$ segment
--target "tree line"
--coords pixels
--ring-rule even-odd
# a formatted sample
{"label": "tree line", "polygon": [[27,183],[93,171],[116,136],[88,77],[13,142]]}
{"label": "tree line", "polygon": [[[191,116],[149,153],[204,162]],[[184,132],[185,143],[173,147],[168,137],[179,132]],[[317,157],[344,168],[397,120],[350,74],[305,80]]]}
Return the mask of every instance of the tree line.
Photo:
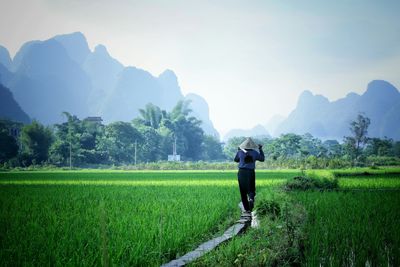
{"label": "tree line", "polygon": [[200,120],[191,116],[190,101],[179,101],[171,111],[167,112],[159,107],[150,103],[146,105],[144,109],[139,110],[140,116],[129,122],[114,122],[106,125],[86,119],[82,120],[68,112],[64,112],[65,122],[49,126],[45,126],[36,121],[24,126],[19,125],[20,133],[15,139],[9,131],[19,126],[15,123],[4,121],[0,122],[0,144],[1,148],[0,163],[13,167],[18,166],[25,166],[40,164],[49,164],[57,166],[75,166],[79,167],[99,164],[112,165],[120,165],[167,160],[168,154],[172,154],[172,148],[175,141],[178,153],[184,161],[196,161],[201,160],[208,161],[223,160],[224,156],[220,142],[216,137],[206,135],[202,129]]}
{"label": "tree line", "polygon": [[[115,122],[105,125],[85,119],[81,120],[72,114],[64,112],[65,122],[49,126],[45,126],[36,121],[26,125],[8,121],[0,121],[0,165],[7,168],[18,167],[25,167],[33,165],[52,165],[60,167],[68,166],[75,167],[87,167],[99,165],[126,165],[156,163],[162,164],[172,152],[172,147],[175,141],[178,153],[183,161],[190,162],[205,161],[224,162],[231,161],[244,137],[235,137],[228,140],[226,144],[221,143],[216,137],[205,134],[201,127],[201,121],[191,115],[190,102],[181,100],[169,113],[154,104],[147,104],[144,109],[139,110],[139,116],[130,122]],[[267,168],[271,167],[296,168],[302,167],[313,168],[338,168],[354,166],[379,165],[398,165],[400,154],[400,142],[387,138],[367,138],[370,120],[360,113],[350,125],[350,135],[345,137],[341,143],[336,140],[321,140],[309,134],[300,135],[291,133],[282,135],[276,138],[256,138],[257,142],[263,145],[267,161],[260,166]],[[228,164],[227,168],[234,166]],[[12,131],[18,129],[17,133]]]}
{"label": "tree line", "polygon": [[[368,138],[368,128],[370,124],[370,119],[363,114],[359,114],[349,125],[350,135],[344,137],[341,143],[337,140],[321,140],[308,133],[301,135],[290,133],[284,134],[277,138],[261,138],[256,141],[264,146],[264,150],[266,158],[266,167],[292,167],[297,168],[301,167],[314,168],[338,168],[358,166],[389,165],[400,165],[400,141],[395,141],[389,138]],[[236,137],[229,140],[224,149],[225,155],[233,155],[242,141],[244,137]]]}

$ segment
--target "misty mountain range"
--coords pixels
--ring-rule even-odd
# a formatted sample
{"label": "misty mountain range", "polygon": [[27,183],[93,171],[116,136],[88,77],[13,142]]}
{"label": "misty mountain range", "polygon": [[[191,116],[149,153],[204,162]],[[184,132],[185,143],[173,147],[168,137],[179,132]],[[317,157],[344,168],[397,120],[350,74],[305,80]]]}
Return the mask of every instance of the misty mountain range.
{"label": "misty mountain range", "polygon": [[271,137],[270,133],[269,132],[264,126],[259,124],[250,129],[233,129],[226,133],[223,138],[226,141],[233,137],[241,137],[245,136],[248,137],[248,136],[261,138],[263,137],[267,137],[267,138]]}
{"label": "misty mountain range", "polygon": [[237,129],[229,132],[225,135],[224,140],[232,136],[265,136],[267,135],[278,136],[285,133],[292,133],[301,134],[310,133],[314,136],[323,139],[333,139],[342,140],[344,136],[350,135],[349,127],[351,122],[361,113],[370,118],[371,122],[368,131],[369,137],[390,138],[400,141],[400,92],[391,84],[382,80],[374,80],[368,84],[366,91],[361,95],[354,93],[350,93],[345,97],[332,102],[322,95],[315,95],[309,91],[304,91],[299,97],[296,108],[292,111],[286,119],[275,116],[264,126],[259,125],[252,129],[246,131]]}
{"label": "misty mountain range", "polygon": [[370,118],[371,122],[368,131],[368,136],[382,138],[386,137],[400,140],[400,93],[393,85],[385,81],[379,80],[374,80],[368,84],[366,91],[361,95],[354,93],[350,93],[345,97],[332,102],[322,95],[314,95],[309,91],[304,91],[300,96],[298,100],[297,107],[289,114],[288,118],[281,123],[274,134],[278,135],[282,133],[293,132],[301,134],[308,132],[317,137],[324,139],[341,139],[350,134],[349,126],[351,121],[355,120],[357,114],[361,113]]}
{"label": "misty mountain range", "polygon": [[[170,110],[179,100],[188,99],[192,101],[191,106],[194,115],[203,121],[203,128],[207,134],[219,136],[209,117],[208,103],[200,96],[195,94],[183,95],[174,71],[166,70],[157,77],[144,70],[130,66],[124,66],[110,55],[104,45],[97,45],[93,52],[89,49],[85,36],[79,32],[69,34],[59,35],[45,41],[31,41],[24,44],[12,60],[6,47],[0,46],[0,118],[7,118],[26,123],[35,118],[46,125],[65,121],[61,114],[64,110],[83,119],[88,116],[101,116],[106,123],[117,121],[130,121],[139,114],[138,110],[150,102],[166,110]],[[273,116],[268,123],[246,130],[236,128],[225,135],[224,140],[234,136],[278,136],[283,133],[293,132],[299,134],[309,133],[322,139],[333,139],[342,140],[343,136],[350,135],[349,124],[360,112],[372,119],[368,135],[381,138],[388,137],[400,141],[400,93],[395,87],[386,81],[376,80],[369,83],[365,92],[361,95],[350,93],[345,97],[332,102],[322,95],[315,95],[309,91],[304,91],[300,96],[296,107],[287,117]]]}
{"label": "misty mountain range", "polygon": [[15,100],[12,94],[9,89],[0,84],[0,118],[10,118],[16,121],[24,123],[29,123],[30,119],[28,115],[23,111],[19,105]]}
{"label": "misty mountain range", "polygon": [[[99,44],[92,52],[89,48],[85,36],[79,32],[69,34],[59,35],[45,41],[32,41],[25,43],[12,60],[6,47],[0,46],[0,73],[1,93],[9,88],[16,102],[29,117],[45,124],[59,123],[65,120],[62,116],[62,112],[66,111],[81,118],[89,116],[101,116],[106,123],[117,121],[130,121],[139,115],[138,110],[150,102],[166,110],[170,110],[179,100],[190,99],[194,115],[203,121],[203,128],[207,134],[219,136],[209,118],[208,104],[201,96],[193,94],[183,95],[179,86],[177,77],[173,71],[167,70],[157,77],[144,70],[130,66],[126,67],[109,55],[105,46]],[[26,117],[19,115],[12,116],[1,112],[0,117],[5,117],[19,121],[26,122]]]}

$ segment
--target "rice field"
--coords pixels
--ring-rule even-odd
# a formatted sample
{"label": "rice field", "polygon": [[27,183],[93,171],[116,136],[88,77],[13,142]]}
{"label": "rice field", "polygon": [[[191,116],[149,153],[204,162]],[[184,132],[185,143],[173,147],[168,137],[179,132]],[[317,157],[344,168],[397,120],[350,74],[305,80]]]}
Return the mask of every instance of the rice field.
{"label": "rice field", "polygon": [[[0,266],[18,266],[22,265],[83,266],[113,265],[126,266],[158,266],[186,253],[217,234],[222,232],[239,217],[238,203],[240,199],[235,171],[87,171],[0,172]],[[304,230],[304,266],[400,266],[400,172],[391,170],[374,170],[367,173],[363,170],[344,170],[338,171],[320,170],[303,172],[298,170],[268,171],[258,170],[257,175],[257,201],[265,199],[294,202],[302,206],[307,213]],[[250,229],[245,235],[238,237],[205,256],[205,261],[199,260],[194,266],[215,265],[228,266],[239,263],[245,266],[265,264],[271,256],[271,246],[279,246],[279,236],[274,237],[271,233],[284,231],[280,222],[266,223],[266,219],[260,218],[264,224],[257,230]],[[335,191],[300,191],[284,193],[281,189],[287,179],[299,175],[338,179],[339,189]],[[249,246],[254,241],[256,246]]]}
{"label": "rice field", "polygon": [[296,192],[290,194],[305,207],[308,213],[308,219],[306,225],[306,242],[305,261],[307,266],[400,266],[400,173],[392,170],[369,171],[367,172],[358,172],[340,171],[335,173],[339,183],[339,191],[327,192]]}
{"label": "rice field", "polygon": [[294,198],[298,200],[308,211],[308,221],[306,225],[306,241],[305,260],[308,266],[400,266],[400,229],[399,225],[400,219],[400,191],[356,191],[334,192],[299,192],[294,194]]}
{"label": "rice field", "polygon": [[[297,265],[299,258],[302,266],[400,266],[400,174],[399,169],[372,170],[368,169],[334,171],[326,170],[311,170],[305,171],[300,174],[318,179],[323,178],[338,179],[339,188],[335,190],[322,191],[318,190],[294,191],[286,192],[278,188],[260,191],[257,200],[259,204],[261,200],[276,201],[282,209],[292,209],[295,216],[305,211],[304,222],[300,224],[293,225],[291,219],[282,212],[279,218],[273,220],[268,217],[261,217],[261,229],[248,229],[245,235],[240,236],[218,248],[189,266],[286,266]],[[291,241],[291,234],[298,238],[295,243]],[[296,206],[301,208],[296,211]]]}
{"label": "rice field", "polygon": [[[59,172],[10,172],[0,173],[0,266],[29,265],[87,266],[100,265],[157,266],[184,254],[226,227],[239,217],[239,210],[237,206],[240,200],[235,172],[190,172],[186,171],[172,172],[134,172],[63,171]],[[258,186],[263,187],[282,185],[293,172],[260,172],[258,176]]]}

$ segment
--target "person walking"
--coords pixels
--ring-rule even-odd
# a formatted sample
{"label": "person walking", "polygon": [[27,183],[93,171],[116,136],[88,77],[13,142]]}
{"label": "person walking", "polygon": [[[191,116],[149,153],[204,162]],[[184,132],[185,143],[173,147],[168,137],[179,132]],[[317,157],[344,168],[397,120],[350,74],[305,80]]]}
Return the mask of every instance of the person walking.
{"label": "person walking", "polygon": [[257,145],[251,138],[247,138],[238,148],[234,161],[239,163],[238,166],[238,181],[241,198],[244,209],[245,209],[244,216],[251,216],[252,209],[253,211],[256,192],[255,183],[255,164],[256,160],[263,162],[265,159],[264,153],[262,149],[262,145]]}

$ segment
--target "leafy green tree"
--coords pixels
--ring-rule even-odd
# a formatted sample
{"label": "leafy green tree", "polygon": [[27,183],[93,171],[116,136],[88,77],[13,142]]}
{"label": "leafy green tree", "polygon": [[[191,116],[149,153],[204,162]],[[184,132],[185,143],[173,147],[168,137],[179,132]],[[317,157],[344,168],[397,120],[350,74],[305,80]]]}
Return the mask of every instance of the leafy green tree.
{"label": "leafy green tree", "polygon": [[219,140],[213,136],[207,135],[205,135],[203,141],[202,147],[203,154],[202,159],[205,160],[209,161],[218,160],[223,160],[225,157],[222,148],[222,146]]}
{"label": "leafy green tree", "polygon": [[80,142],[82,149],[89,150],[95,150],[96,148],[96,140],[101,137],[101,136],[104,132],[104,125],[92,121],[84,120],[81,123],[82,134],[80,140]]}
{"label": "leafy green tree", "polygon": [[176,129],[175,133],[178,139],[178,144],[184,147],[182,154],[185,160],[200,160],[202,153],[202,145],[204,133],[201,127],[201,121],[193,117],[185,118],[187,117],[180,117],[175,123],[175,129]]}
{"label": "leafy green tree", "polygon": [[55,135],[56,139],[50,149],[50,160],[53,164],[60,165],[64,165],[81,166],[85,164],[94,164],[107,163],[108,158],[104,151],[100,151],[97,146],[98,141],[104,133],[104,126],[95,122],[87,120],[80,120],[75,116],[67,112],[62,113],[66,117],[67,121],[63,123],[55,125]]}
{"label": "leafy green tree", "polygon": [[363,147],[367,143],[368,139],[367,135],[368,131],[368,128],[370,124],[370,119],[360,113],[355,120],[350,123],[350,129],[352,136],[348,136],[344,138],[344,146],[345,152],[353,159],[353,164],[358,160],[361,154]]}
{"label": "leafy green tree", "polygon": [[84,160],[84,156],[82,152],[81,141],[83,131],[81,122],[76,116],[71,114],[67,112],[63,112],[63,115],[66,117],[67,121],[63,123],[54,125],[55,131],[55,141],[52,145],[50,149],[50,160],[53,164],[62,165],[66,165],[79,166]]}
{"label": "leafy green tree", "polygon": [[317,138],[315,138],[310,134],[308,133],[303,135],[300,141],[300,152],[302,156],[310,156],[323,157],[326,155],[327,151],[325,147],[322,144],[321,140]]}
{"label": "leafy green tree", "polygon": [[235,156],[238,150],[239,145],[245,140],[245,137],[233,137],[228,140],[227,141],[224,146],[223,151],[224,154],[227,159],[233,159]]}
{"label": "leafy green tree", "polygon": [[97,146],[98,140],[100,140],[104,134],[105,130],[105,126],[96,122],[91,121],[87,120],[83,120],[81,123],[81,129],[82,131],[80,135],[80,153],[82,156],[82,162],[92,164],[99,164],[107,162],[107,157],[104,151],[99,150]]}
{"label": "leafy green tree", "polygon": [[385,138],[386,139],[374,138],[369,138],[365,150],[366,155],[385,156],[392,156],[394,155],[393,146],[393,141],[394,140]]}
{"label": "leafy green tree", "polygon": [[396,141],[393,145],[393,153],[395,157],[400,157],[400,141]]}
{"label": "leafy green tree", "polygon": [[353,165],[354,165],[356,158],[359,153],[356,148],[356,141],[354,138],[350,137],[346,137],[344,138],[343,149],[344,155],[346,159],[351,160]]}
{"label": "leafy green tree", "polygon": [[55,141],[54,141],[49,149],[49,159],[50,163],[55,164],[53,165],[61,166],[69,164],[68,160],[69,158],[69,144],[65,140],[61,139],[57,135],[57,131],[55,134]]}
{"label": "leafy green tree", "polygon": [[269,152],[267,154],[274,159],[300,158],[302,154],[300,141],[301,143],[302,136],[290,133],[288,134],[284,134],[270,142],[266,146],[265,152]]}
{"label": "leafy green tree", "polygon": [[190,101],[179,101],[172,110],[164,116],[163,124],[167,127],[173,132],[173,136],[177,139],[177,150],[184,160],[197,160],[201,159],[202,155],[202,145],[204,137],[204,133],[201,127],[201,121],[194,117],[189,114],[193,111],[189,108],[190,104]]}
{"label": "leafy green tree", "polygon": [[175,106],[172,110],[168,115],[168,116],[172,121],[176,121],[177,120],[181,117],[188,117],[189,115],[192,111],[189,106],[190,106],[191,101],[189,100],[183,101],[185,100],[180,100]]}
{"label": "leafy green tree", "polygon": [[17,141],[14,137],[10,135],[9,128],[5,122],[0,121],[0,163],[3,163],[7,161],[12,158],[16,157],[18,153],[19,148],[17,142]]}
{"label": "leafy green tree", "polygon": [[117,165],[124,164],[129,164],[134,163],[135,151],[135,142],[141,143],[143,139],[141,135],[138,130],[133,127],[132,124],[125,122],[115,122],[105,126],[105,133],[98,139],[98,143],[97,148],[100,153],[107,156],[110,162]]}
{"label": "leafy green tree", "polygon": [[139,109],[139,113],[141,117],[138,117],[138,118],[134,120],[134,124],[139,125],[143,125],[151,127],[155,129],[159,129],[162,119],[166,116],[166,112],[162,110],[161,109],[161,108],[151,103],[148,103],[145,107],[144,109]]}
{"label": "leafy green tree", "polygon": [[44,126],[34,120],[31,124],[24,126],[21,131],[21,135],[20,139],[24,156],[28,160],[28,164],[39,164],[43,163],[48,159],[48,155],[49,149],[53,139],[53,135],[51,129]]}
{"label": "leafy green tree", "polygon": [[161,126],[156,130],[159,135],[160,139],[158,144],[159,148],[159,159],[162,160],[166,160],[168,157],[168,155],[172,154],[173,149],[173,145],[175,137],[174,133],[171,129],[171,127],[169,127],[165,126],[165,122],[169,122],[171,121],[163,120],[163,122]]}
{"label": "leafy green tree", "polygon": [[324,148],[325,146],[326,152],[326,156],[330,158],[333,158],[342,156],[342,147],[338,141],[336,140],[325,140],[323,143]]}
{"label": "leafy green tree", "polygon": [[276,160],[282,156],[283,154],[281,150],[281,145],[277,137],[276,139],[272,139],[265,143],[264,149],[265,155],[266,153],[266,158],[273,159],[271,160]]}
{"label": "leafy green tree", "polygon": [[138,143],[138,146],[137,157],[140,162],[151,162],[155,161],[160,160],[162,155],[160,152],[160,143],[161,137],[159,133],[153,128],[148,126],[142,126],[137,129],[142,137],[141,142]]}
{"label": "leafy green tree", "polygon": [[370,124],[370,120],[368,117],[364,116],[361,114],[359,114],[356,120],[352,122],[351,121],[351,125],[350,129],[356,142],[356,149],[358,149],[363,145],[367,143],[368,139],[367,135],[368,131],[368,128]]}
{"label": "leafy green tree", "polygon": [[[201,127],[201,121],[194,117],[190,116],[191,110],[189,107],[190,101],[179,101],[171,112],[167,112],[152,104],[147,104],[145,108],[140,110],[140,117],[133,120],[133,123],[140,132],[148,137],[141,146],[142,151],[141,156],[141,161],[165,160],[171,152],[173,143],[176,137],[177,143],[177,150],[184,160],[197,160],[202,158],[202,145],[204,137],[204,133]],[[153,137],[158,137],[156,142]]]}

